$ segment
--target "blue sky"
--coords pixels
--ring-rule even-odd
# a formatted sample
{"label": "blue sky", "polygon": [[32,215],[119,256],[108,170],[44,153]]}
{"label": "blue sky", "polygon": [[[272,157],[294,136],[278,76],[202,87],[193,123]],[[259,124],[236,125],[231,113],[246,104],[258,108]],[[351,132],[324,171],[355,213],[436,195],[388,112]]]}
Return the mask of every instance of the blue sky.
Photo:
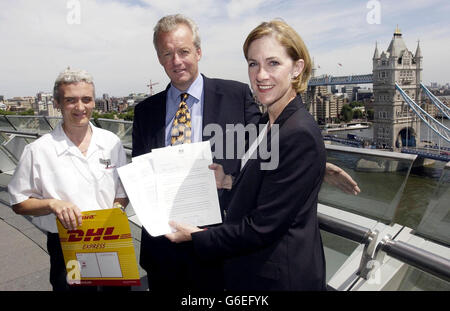
{"label": "blue sky", "polygon": [[108,93],[113,96],[122,96],[134,92],[148,92],[147,84],[149,80],[160,83],[154,87],[156,91],[162,90],[169,81],[157,60],[152,41],[153,28],[159,18],[165,15],[182,12],[198,23],[202,40],[203,57],[200,62],[200,71],[208,76],[233,79],[248,83],[247,68],[242,52],[242,45],[247,34],[261,22],[275,18],[282,18],[297,30],[304,40],[316,64],[320,66],[318,74],[327,73],[337,75],[370,73],[373,69],[371,61],[376,40],[380,51],[387,49],[397,23],[407,46],[414,53],[419,39],[424,59],[423,79],[425,83],[434,82],[445,83],[450,81],[450,63],[446,58],[450,53],[450,0],[404,0],[394,1],[380,0],[380,24],[369,23],[367,17],[373,9],[366,6],[372,2],[355,0],[328,1],[310,0],[304,1],[254,0],[246,1],[188,0],[78,0],[80,7],[80,24],[68,24],[67,18],[71,10],[67,4],[74,0],[1,0],[0,5],[0,36],[1,40],[0,69],[0,94],[8,97],[34,95],[39,91],[50,91],[57,74],[67,66],[86,69],[92,73],[96,83],[97,95]]}

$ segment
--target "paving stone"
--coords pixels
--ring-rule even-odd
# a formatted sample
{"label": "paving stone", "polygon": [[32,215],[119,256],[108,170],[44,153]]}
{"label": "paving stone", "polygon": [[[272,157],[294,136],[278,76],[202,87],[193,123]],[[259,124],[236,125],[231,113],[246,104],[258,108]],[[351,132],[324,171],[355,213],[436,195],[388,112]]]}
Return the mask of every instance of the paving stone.
{"label": "paving stone", "polygon": [[7,282],[0,283],[0,291],[51,291],[52,287],[49,281],[50,268],[46,268],[40,271],[34,272]]}
{"label": "paving stone", "polygon": [[38,228],[34,226],[33,227],[22,231],[22,233],[38,245],[47,253],[48,253],[47,248],[47,234],[42,231]]}
{"label": "paving stone", "polygon": [[35,227],[31,222],[31,218],[28,216],[17,215],[14,217],[10,217],[3,220],[11,226],[21,231],[22,231]]}
{"label": "paving stone", "polygon": [[24,276],[48,268],[50,264],[48,254],[46,253],[32,241],[13,228],[4,228],[9,225],[2,221],[0,222],[1,232],[6,232],[7,237],[15,234],[16,238],[6,240],[10,242],[9,245],[4,245],[6,244],[4,240],[2,242],[2,252],[0,255],[0,273],[2,282],[7,282]]}
{"label": "paving stone", "polygon": [[0,205],[0,219],[4,219],[16,216],[17,214],[13,211],[11,207],[1,204]]}

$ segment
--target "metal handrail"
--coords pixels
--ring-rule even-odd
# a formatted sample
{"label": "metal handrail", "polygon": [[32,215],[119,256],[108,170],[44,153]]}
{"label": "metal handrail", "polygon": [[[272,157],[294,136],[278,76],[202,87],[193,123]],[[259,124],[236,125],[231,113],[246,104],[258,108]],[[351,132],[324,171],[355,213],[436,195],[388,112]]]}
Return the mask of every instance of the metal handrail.
{"label": "metal handrail", "polygon": [[369,228],[363,227],[331,216],[323,214],[318,212],[319,227],[323,230],[343,237],[351,240],[358,243],[363,244],[369,242],[369,238],[371,231]]}
{"label": "metal handrail", "polygon": [[[435,254],[401,241],[393,241],[389,236],[380,241],[375,252],[378,255],[380,250],[384,252],[387,255],[403,262],[418,269],[433,275],[450,283],[450,260]],[[380,256],[376,256],[377,260],[380,260]]]}
{"label": "metal handrail", "polygon": [[374,259],[382,264],[384,255],[392,257],[418,269],[433,275],[450,283],[450,260],[435,254],[401,241],[394,241],[388,236],[378,242],[374,252],[374,248],[376,241],[376,236],[378,232],[334,217],[318,213],[319,227],[323,230],[365,245],[359,268],[357,274],[366,279],[371,271],[371,268],[376,268],[376,266],[369,267],[366,263]]}
{"label": "metal handrail", "polygon": [[8,134],[14,134],[21,137],[32,138],[38,138],[43,135],[43,134],[28,132],[19,131],[15,130],[8,130],[0,129],[0,132]]}
{"label": "metal handrail", "polygon": [[343,237],[364,245],[358,270],[357,270],[356,274],[365,279],[367,279],[373,267],[369,264],[372,259],[376,245],[379,232],[376,230],[372,231],[371,229],[354,224],[325,214],[318,213],[319,225],[320,229]]}

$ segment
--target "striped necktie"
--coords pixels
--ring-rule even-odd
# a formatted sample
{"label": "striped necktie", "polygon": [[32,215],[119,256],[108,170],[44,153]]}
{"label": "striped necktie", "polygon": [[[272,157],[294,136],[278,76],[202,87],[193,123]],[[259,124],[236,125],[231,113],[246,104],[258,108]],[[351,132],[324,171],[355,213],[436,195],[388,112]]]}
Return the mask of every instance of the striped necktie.
{"label": "striped necktie", "polygon": [[174,118],[173,124],[171,132],[171,145],[177,145],[185,143],[191,143],[191,117],[186,101],[189,95],[186,93],[182,93],[180,102],[179,107]]}

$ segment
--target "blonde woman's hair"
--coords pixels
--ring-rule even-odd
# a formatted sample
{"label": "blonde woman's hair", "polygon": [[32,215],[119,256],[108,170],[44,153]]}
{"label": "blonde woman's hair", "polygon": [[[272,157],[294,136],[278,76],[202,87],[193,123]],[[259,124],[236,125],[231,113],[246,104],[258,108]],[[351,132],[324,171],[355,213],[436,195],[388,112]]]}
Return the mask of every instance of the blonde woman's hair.
{"label": "blonde woman's hair", "polygon": [[285,47],[287,53],[291,58],[295,62],[301,59],[304,61],[304,67],[301,73],[297,77],[292,80],[292,86],[297,94],[302,93],[307,89],[307,85],[312,71],[312,62],[307,48],[299,34],[290,26],[282,20],[274,20],[262,23],[250,32],[243,46],[243,49],[245,57],[248,61],[248,51],[249,47],[252,42],[265,36],[274,36],[281,45]]}

